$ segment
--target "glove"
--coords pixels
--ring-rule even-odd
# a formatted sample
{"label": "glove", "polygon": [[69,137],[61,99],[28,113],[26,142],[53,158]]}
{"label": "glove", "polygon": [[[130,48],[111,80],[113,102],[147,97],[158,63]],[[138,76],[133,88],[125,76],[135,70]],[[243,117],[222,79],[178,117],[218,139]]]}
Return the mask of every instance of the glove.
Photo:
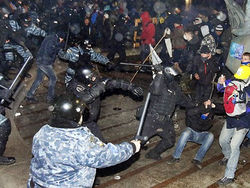
{"label": "glove", "polygon": [[106,64],[107,68],[107,70],[112,70],[114,68],[114,64],[113,64],[110,62]]}
{"label": "glove", "polygon": [[218,84],[224,85],[226,80],[226,77],[223,75],[221,75],[218,79]]}
{"label": "glove", "polygon": [[156,64],[158,65],[153,65],[153,68],[157,71],[155,72],[159,72],[163,71],[163,68],[161,64]]}
{"label": "glove", "polygon": [[141,147],[141,141],[139,140],[133,140],[129,142],[133,143],[135,146],[135,153],[139,152]]}
{"label": "glove", "polygon": [[107,85],[108,81],[112,80],[108,78],[104,78],[100,81],[105,85]]}
{"label": "glove", "polygon": [[132,91],[133,95],[137,96],[138,97],[144,96],[143,95],[143,89],[140,87],[132,86],[131,93]]}
{"label": "glove", "polygon": [[222,54],[222,49],[216,49],[216,53],[218,54]]}
{"label": "glove", "polygon": [[164,35],[167,36],[165,35],[170,35],[171,31],[168,27],[164,30]]}

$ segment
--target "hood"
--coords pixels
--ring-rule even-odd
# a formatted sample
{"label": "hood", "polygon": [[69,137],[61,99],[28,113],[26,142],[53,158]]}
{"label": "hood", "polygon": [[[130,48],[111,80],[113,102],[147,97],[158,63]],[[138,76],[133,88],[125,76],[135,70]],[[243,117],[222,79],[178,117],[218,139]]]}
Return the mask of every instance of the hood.
{"label": "hood", "polygon": [[151,21],[150,14],[146,11],[142,13],[140,17],[141,17],[142,23],[143,25],[146,24]]}

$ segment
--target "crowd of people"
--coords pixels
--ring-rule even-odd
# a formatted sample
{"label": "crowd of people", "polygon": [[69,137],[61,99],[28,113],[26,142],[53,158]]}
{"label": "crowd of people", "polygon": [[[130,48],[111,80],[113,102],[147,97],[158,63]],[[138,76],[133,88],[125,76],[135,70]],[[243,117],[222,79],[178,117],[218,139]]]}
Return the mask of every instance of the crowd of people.
{"label": "crowd of people", "polygon": [[[212,7],[208,8],[193,7],[188,11],[178,7],[169,7],[160,13],[153,9],[154,1],[116,0],[71,1],[61,0],[54,1],[42,0],[28,1],[30,0],[1,2],[0,41],[0,80],[1,84],[11,79],[9,75],[10,70],[15,69],[20,70],[26,61],[36,62],[37,74],[35,80],[26,95],[26,100],[30,102],[39,102],[34,94],[46,75],[49,79],[47,101],[53,116],[50,124],[45,125],[34,137],[32,149],[33,156],[31,163],[28,187],[91,187],[94,181],[96,168],[102,168],[114,165],[129,159],[134,154],[139,152],[141,145],[145,145],[153,136],[158,135],[161,139],[159,143],[145,155],[147,159],[160,160],[163,152],[174,146],[176,137],[172,117],[175,107],[179,105],[186,108],[186,129],[182,132],[174,153],[168,164],[179,162],[184,148],[188,140],[202,145],[192,161],[198,168],[202,170],[202,160],[213,142],[214,136],[210,131],[214,115],[221,114],[227,115],[219,140],[224,156],[220,164],[226,166],[225,176],[219,180],[218,184],[226,185],[233,182],[239,158],[241,144],[245,139],[244,145],[249,146],[250,138],[250,119],[248,98],[250,94],[250,52],[245,52],[242,56],[241,66],[233,76],[225,66],[232,36],[225,6]],[[149,91],[151,95],[147,111],[143,118],[144,125],[141,135],[145,140],[134,140],[115,145],[106,142],[96,122],[100,111],[100,96],[107,91],[120,90],[131,93],[135,97],[143,97],[143,90],[134,84],[123,80],[116,80],[109,78],[100,78],[95,72],[91,62],[99,63],[107,68],[103,70],[119,70],[120,62],[127,62],[126,49],[132,47],[135,30],[140,35],[140,59],[141,63],[151,64],[149,60],[150,48],[154,47],[162,61],[162,65],[153,65],[155,76],[150,86]],[[69,64],[65,74],[65,83],[67,95],[57,97],[55,89],[57,79],[54,69],[56,57]],[[218,90],[224,92],[224,105],[212,102],[214,84],[218,78]],[[191,96],[186,96],[181,89],[177,75],[190,79]],[[232,102],[236,106],[242,104],[240,113],[232,115],[225,104],[237,99],[241,102]],[[0,157],[0,164],[13,164],[16,160],[11,157]],[[3,155],[10,131],[8,126],[1,145]],[[226,92],[236,85],[235,80],[241,83],[240,89],[236,87],[225,102]],[[11,94],[1,89],[1,98],[7,101]],[[2,109],[1,124],[6,124],[7,120]],[[100,53],[95,52],[95,47],[99,47],[102,52],[107,52],[107,57]],[[137,118],[142,118],[142,109],[138,109]],[[24,75],[30,77],[28,73],[31,66],[27,66]],[[141,19],[139,27],[134,25],[136,19]],[[114,65],[116,52],[120,56]],[[152,22],[155,17],[157,22]],[[1,107],[5,108],[1,101]]]}

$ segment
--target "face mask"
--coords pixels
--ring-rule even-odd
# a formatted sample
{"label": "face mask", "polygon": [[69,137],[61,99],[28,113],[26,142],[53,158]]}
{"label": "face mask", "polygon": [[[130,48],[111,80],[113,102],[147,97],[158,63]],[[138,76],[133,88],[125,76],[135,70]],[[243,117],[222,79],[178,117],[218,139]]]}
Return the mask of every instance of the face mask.
{"label": "face mask", "polygon": [[248,62],[241,62],[241,65],[250,65],[250,64],[249,60]]}
{"label": "face mask", "polygon": [[204,114],[202,114],[201,117],[201,119],[205,120],[209,117]]}
{"label": "face mask", "polygon": [[204,63],[205,62],[208,60],[208,57],[201,57],[201,59]]}

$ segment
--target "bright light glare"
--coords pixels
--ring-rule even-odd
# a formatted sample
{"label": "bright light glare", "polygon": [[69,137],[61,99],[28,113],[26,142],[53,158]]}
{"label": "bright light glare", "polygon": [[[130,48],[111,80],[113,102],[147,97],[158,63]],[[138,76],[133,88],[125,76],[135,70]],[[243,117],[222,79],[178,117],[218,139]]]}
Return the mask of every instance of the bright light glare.
{"label": "bright light glare", "polygon": [[64,103],[66,104],[63,104],[62,108],[67,111],[68,110],[73,107],[72,106],[72,105],[68,103]]}
{"label": "bright light glare", "polygon": [[188,10],[189,10],[190,7],[192,3],[192,0],[185,0],[185,9]]}

